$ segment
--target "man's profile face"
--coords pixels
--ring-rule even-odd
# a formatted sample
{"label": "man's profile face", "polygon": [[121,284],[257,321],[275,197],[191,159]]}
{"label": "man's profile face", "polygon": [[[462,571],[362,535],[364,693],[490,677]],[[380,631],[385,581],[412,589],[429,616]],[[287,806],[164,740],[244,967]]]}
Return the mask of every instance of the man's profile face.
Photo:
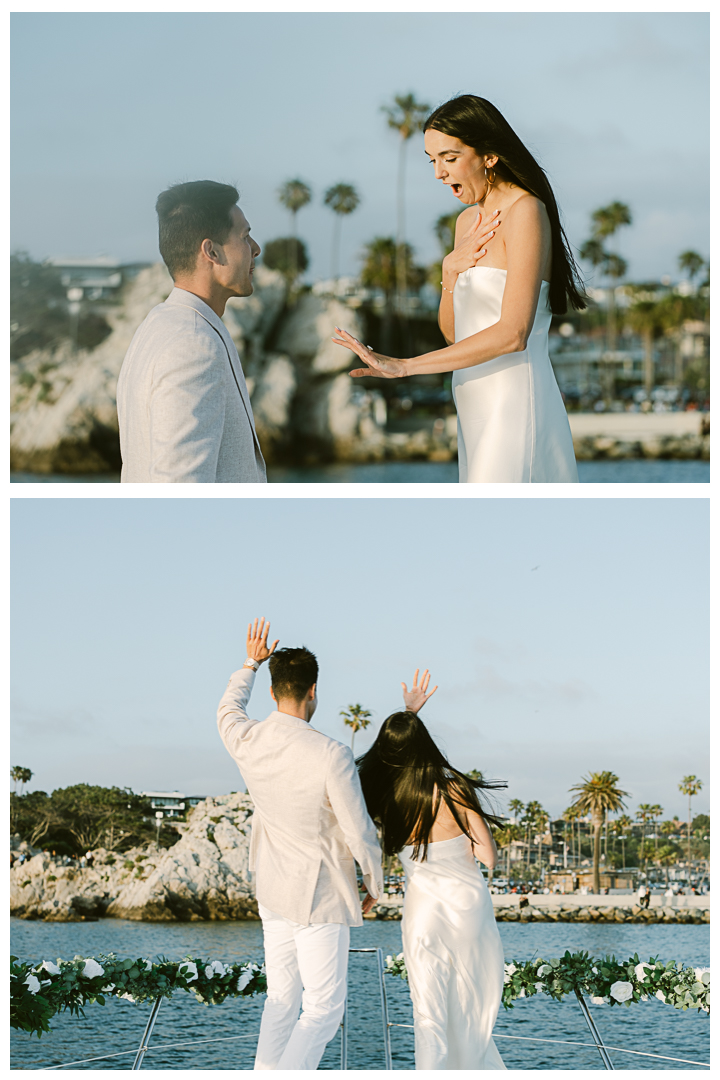
{"label": "man's profile face", "polygon": [[216,266],[216,275],[218,282],[234,296],[250,296],[253,291],[252,277],[255,259],[260,253],[260,247],[250,235],[250,226],[240,208],[236,205],[231,209],[230,214],[233,224],[227,239],[223,245],[214,245],[222,251],[224,258],[222,265]]}

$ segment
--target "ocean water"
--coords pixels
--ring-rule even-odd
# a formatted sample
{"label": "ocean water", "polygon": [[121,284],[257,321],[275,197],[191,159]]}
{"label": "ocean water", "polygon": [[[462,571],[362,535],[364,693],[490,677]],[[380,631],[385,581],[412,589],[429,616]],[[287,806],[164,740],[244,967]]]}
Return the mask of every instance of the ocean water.
{"label": "ocean water", "polygon": [[[113,952],[121,956],[196,956],[227,961],[262,958],[262,936],[259,922],[178,923],[154,924],[112,920],[83,924],[55,924],[12,919],[11,951],[22,959],[36,961]],[[170,1001],[162,1004],[143,1069],[252,1070],[254,1049],[264,998],[230,1000],[220,1006],[202,1006],[191,994],[180,992]],[[595,955],[614,954],[623,960],[637,952],[642,960],[654,956],[700,966],[709,965],[709,925],[545,924],[500,924],[506,960],[560,955],[566,950],[584,949]],[[39,1039],[14,1031],[11,1038],[11,1069],[40,1069],[113,1053],[121,1056],[75,1066],[84,1069],[129,1069],[147,1021],[151,1005],[110,1000],[104,1007],[88,1005],[84,1019],[62,1014],[51,1020],[52,1032]],[[527,1041],[532,1038],[590,1042],[589,1032],[575,999],[557,1002],[539,994],[506,1011],[501,1007],[495,1030],[498,1048],[508,1068],[535,1070],[604,1068],[596,1048]],[[701,1062],[709,1060],[709,1022],[706,1014],[678,1011],[653,999],[630,1007],[591,1006],[594,1018],[605,1044]],[[381,1011],[376,958],[371,954],[351,954],[349,980],[348,1069],[384,1070]],[[351,931],[351,948],[382,948],[384,954],[402,950],[400,923],[373,921]],[[385,976],[390,1018],[396,1024],[412,1024],[412,1010],[406,982]],[[412,1030],[393,1026],[391,1036],[394,1069],[414,1069]],[[693,1066],[610,1052],[616,1069],[689,1069]],[[320,1069],[340,1069],[340,1034],[327,1046]],[[171,1046],[181,1040],[193,1043],[184,1047]]]}
{"label": "ocean water", "polygon": [[[371,464],[333,464],[304,469],[285,467],[271,467],[268,471],[269,483],[428,483],[457,484],[457,463],[407,462],[384,462]],[[633,459],[613,461],[582,461],[577,464],[580,483],[710,483],[710,464],[704,461],[660,460]],[[119,483],[119,474],[95,475],[46,475],[16,472],[11,474],[11,483]]]}

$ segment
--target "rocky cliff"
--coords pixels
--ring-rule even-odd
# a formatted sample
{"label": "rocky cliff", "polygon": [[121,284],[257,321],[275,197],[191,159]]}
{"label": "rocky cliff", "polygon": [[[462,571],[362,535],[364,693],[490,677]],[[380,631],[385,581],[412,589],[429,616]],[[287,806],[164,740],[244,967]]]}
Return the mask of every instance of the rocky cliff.
{"label": "rocky cliff", "polygon": [[[257,918],[257,907],[248,869],[248,856],[252,803],[247,795],[235,794],[206,799],[192,811],[181,839],[171,849],[139,848],[120,854],[99,849],[93,853],[92,866],[82,868],[63,864],[45,853],[28,851],[25,845],[15,845],[10,876],[11,914],[22,918],[52,921],[78,921],[105,916],[151,921]],[[31,856],[21,862],[21,853]]]}
{"label": "rocky cliff", "polygon": [[[358,313],[334,298],[305,292],[289,307],[282,275],[260,265],[256,270],[254,295],[228,302],[224,320],[236,344],[246,375],[261,444],[267,460],[367,460],[375,456],[380,433],[368,405],[370,396],[347,376],[354,356],[330,340],[335,323],[361,338],[362,328]],[[68,342],[54,351],[38,350],[11,364],[11,468],[42,473],[103,473],[120,469],[116,400],[116,386],[120,367],[135,330],[150,310],[168,296],[173,283],[162,264],[144,269],[126,288],[121,302],[107,317],[113,331],[95,350],[74,352]]]}

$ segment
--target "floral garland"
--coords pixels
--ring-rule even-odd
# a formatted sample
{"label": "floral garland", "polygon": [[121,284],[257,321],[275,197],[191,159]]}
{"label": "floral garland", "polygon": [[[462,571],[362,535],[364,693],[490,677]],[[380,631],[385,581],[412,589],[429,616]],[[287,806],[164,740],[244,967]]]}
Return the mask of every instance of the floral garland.
{"label": "floral garland", "polygon": [[[108,996],[139,1002],[171,997],[176,990],[191,991],[202,1004],[218,1004],[230,997],[249,997],[267,991],[264,965],[250,962],[231,964],[188,957],[181,961],[117,958],[113,953],[95,958],[76,957],[71,961],[44,962],[34,965],[11,958],[11,1026],[39,1036],[50,1029],[49,1020],[61,1010],[81,1015],[83,1006],[89,1002],[104,1005]],[[710,968],[684,967],[673,960],[665,964],[656,958],[642,963],[636,954],[624,963],[611,956],[596,960],[586,952],[566,953],[563,957],[506,963],[502,1000],[505,1009],[513,1008],[513,1001],[542,992],[558,1000],[577,989],[589,996],[593,1004],[631,1004],[653,996],[679,1010],[697,1009],[710,1013]],[[408,979],[403,953],[386,956],[385,974]]]}
{"label": "floral garland", "polygon": [[[651,996],[680,1010],[697,1009],[710,1013],[710,968],[684,967],[673,960],[665,964],[656,958],[642,963],[636,954],[624,963],[611,956],[597,959],[582,951],[574,953],[566,952],[562,958],[536,959],[526,962],[515,961],[505,964],[502,1004],[507,1009],[513,1008],[513,1001],[542,992],[557,1000],[577,990],[590,997],[593,1004],[631,1004],[638,1001],[645,1001]],[[403,953],[386,956],[386,974],[408,979]]]}
{"label": "floral garland", "polygon": [[50,1030],[49,1021],[58,1012],[68,1010],[74,1014],[82,1014],[82,1008],[88,1001],[104,1005],[107,997],[123,998],[135,1002],[168,998],[177,990],[191,991],[199,1001],[209,1005],[221,1003],[228,997],[249,997],[267,990],[264,966],[251,962],[231,964],[188,957],[181,961],[137,959],[120,959],[112,953],[95,959],[76,956],[72,961],[43,962],[35,965],[19,961],[17,957],[11,956],[11,1026],[39,1036]]}

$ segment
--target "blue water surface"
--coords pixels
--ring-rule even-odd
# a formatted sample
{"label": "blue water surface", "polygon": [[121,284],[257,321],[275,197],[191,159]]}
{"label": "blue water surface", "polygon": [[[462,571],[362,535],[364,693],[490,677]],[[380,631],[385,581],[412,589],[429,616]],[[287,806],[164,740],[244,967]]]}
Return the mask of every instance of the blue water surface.
{"label": "blue water surface", "polygon": [[[165,956],[178,959],[187,954],[232,962],[262,959],[262,934],[259,922],[170,923],[156,924],[107,919],[88,924],[30,922],[12,919],[11,952],[25,960],[62,959],[113,952],[120,956]],[[144,1069],[252,1069],[255,1042],[264,998],[230,1000],[219,1006],[203,1006],[190,994],[182,992],[161,1006]],[[560,955],[567,949],[584,949],[597,956],[612,953],[625,960],[636,952],[642,960],[654,956],[707,967],[709,960],[709,925],[525,924],[499,923],[507,961]],[[51,1023],[53,1031],[40,1039],[14,1031],[11,1040],[11,1068],[38,1069],[100,1055],[132,1051],[139,1045],[151,1007],[112,999],[104,1007],[88,1005],[84,1019],[59,1014]],[[520,1041],[517,1036],[589,1043],[589,1033],[578,1004],[570,998],[558,1003],[540,994],[500,1013],[495,1029],[498,1047],[509,1069],[603,1069],[596,1048]],[[709,1024],[706,1014],[678,1011],[654,999],[629,1007],[592,1006],[593,1014],[605,1044],[696,1061],[709,1061]],[[349,1069],[384,1070],[379,980],[375,954],[351,954],[349,984]],[[351,931],[351,947],[382,948],[384,954],[402,950],[400,923],[373,921]],[[406,982],[385,976],[391,1020],[397,1024],[412,1024],[412,1011]],[[395,1026],[391,1030],[394,1069],[414,1069],[412,1030]],[[689,1065],[612,1053],[615,1069],[689,1069]],[[85,1069],[129,1069],[134,1059],[132,1054],[76,1066]],[[339,1069],[341,1040],[338,1034],[327,1048],[320,1069]],[[201,1041],[180,1049],[169,1045],[184,1040]]]}

